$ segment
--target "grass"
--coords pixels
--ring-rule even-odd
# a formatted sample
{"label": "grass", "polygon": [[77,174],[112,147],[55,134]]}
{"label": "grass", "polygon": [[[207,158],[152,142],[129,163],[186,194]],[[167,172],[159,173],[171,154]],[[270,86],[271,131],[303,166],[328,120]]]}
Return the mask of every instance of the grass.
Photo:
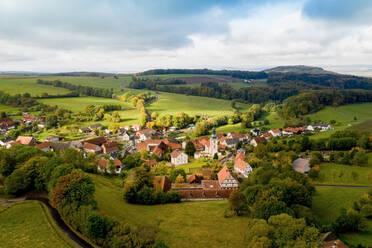
{"label": "grass", "polygon": [[20,111],[18,108],[4,105],[0,105],[0,112],[11,113],[16,113]]}
{"label": "grass", "polygon": [[[167,93],[161,92],[159,95],[159,99],[150,105],[147,109],[151,112],[157,112],[160,116],[168,114],[174,115],[181,112],[184,112],[190,115],[205,114],[209,116],[231,115],[234,113],[234,109],[231,106],[231,101],[211,98],[205,97],[194,96],[190,96],[178,94]],[[237,103],[237,105],[240,109],[241,113],[247,111],[251,105],[247,104]]]}
{"label": "grass", "polygon": [[13,77],[5,76],[4,77],[0,76],[0,90],[12,95],[17,94],[29,93],[33,96],[41,95],[43,93],[47,93],[51,95],[65,94],[71,91],[63,88],[57,88],[52,86],[42,85],[36,83],[37,77],[21,77],[17,76]]}
{"label": "grass", "polygon": [[[323,184],[346,185],[363,185],[372,186],[372,166],[368,166],[364,167],[344,165],[331,163],[323,163],[320,167],[320,172],[318,180],[313,182]],[[353,172],[355,174],[353,177]]]}
{"label": "grass", "polygon": [[[366,189],[354,188],[346,188],[324,187],[316,187],[316,192],[313,199],[313,203],[312,208],[318,220],[321,224],[329,224],[337,218],[342,208],[350,208],[354,201],[358,200],[360,196],[366,192]],[[364,232],[354,233],[350,233],[341,235],[341,239],[349,244],[355,245],[362,244],[366,246],[372,246],[372,220],[368,220],[368,230]]]}
{"label": "grass", "polygon": [[361,123],[354,125],[348,128],[348,129],[353,130],[365,132],[372,133],[372,120],[369,120],[365,121]]}
{"label": "grass", "polygon": [[354,117],[357,117],[358,120],[367,120],[372,118],[372,103],[365,103],[361,104],[353,104],[336,107],[332,107],[328,106],[322,110],[318,111],[319,112],[312,114],[306,116],[310,117],[312,121],[320,120],[326,122],[328,122],[332,120],[336,120],[338,122],[349,122],[354,121]]}
{"label": "grass", "polygon": [[72,244],[62,232],[56,230],[53,224],[49,223],[49,215],[48,217],[41,203],[34,201],[27,201],[12,205],[10,208],[0,213],[0,228],[2,235],[0,235],[0,247],[31,247],[35,248],[48,247],[64,248],[69,247],[77,247]]}
{"label": "grass", "polygon": [[248,226],[249,218],[242,217],[224,218],[224,211],[227,207],[227,201],[212,201],[184,202],[177,204],[171,204],[150,206],[134,205],[126,203],[122,198],[122,192],[119,180],[106,178],[98,175],[91,175],[94,180],[96,187],[95,199],[97,200],[99,208],[101,212],[122,221],[126,221],[132,224],[148,225],[157,227],[158,231],[158,237],[166,242],[169,247],[190,247],[194,248],[203,247],[246,247],[245,238]]}
{"label": "grass", "polygon": [[191,159],[191,161],[187,164],[175,167],[178,169],[183,169],[186,173],[190,173],[190,169],[193,169],[200,168],[204,165],[207,165],[210,160],[206,158],[201,158],[197,159]]}
{"label": "grass", "polygon": [[338,131],[341,131],[354,126],[355,125],[356,125],[360,122],[353,122],[349,123],[339,123],[338,125],[334,126],[334,130],[328,130],[323,132],[319,132],[311,136],[310,135],[310,139],[321,139],[328,138],[333,134]]}

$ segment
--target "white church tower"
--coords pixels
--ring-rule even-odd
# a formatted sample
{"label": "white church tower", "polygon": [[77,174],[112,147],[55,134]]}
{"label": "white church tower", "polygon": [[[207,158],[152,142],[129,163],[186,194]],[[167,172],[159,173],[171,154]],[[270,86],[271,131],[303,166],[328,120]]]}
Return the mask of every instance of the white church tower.
{"label": "white church tower", "polygon": [[215,128],[213,126],[212,134],[210,140],[209,155],[213,157],[216,152],[218,155],[218,137],[217,137]]}

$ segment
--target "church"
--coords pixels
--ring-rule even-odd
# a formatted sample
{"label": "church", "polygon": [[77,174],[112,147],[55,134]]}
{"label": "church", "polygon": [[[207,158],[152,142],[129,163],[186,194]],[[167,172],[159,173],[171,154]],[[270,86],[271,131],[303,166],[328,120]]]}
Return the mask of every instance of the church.
{"label": "church", "polygon": [[205,147],[205,153],[206,153],[211,157],[212,157],[216,154],[218,154],[218,137],[217,137],[215,128],[213,128],[211,137],[208,144]]}

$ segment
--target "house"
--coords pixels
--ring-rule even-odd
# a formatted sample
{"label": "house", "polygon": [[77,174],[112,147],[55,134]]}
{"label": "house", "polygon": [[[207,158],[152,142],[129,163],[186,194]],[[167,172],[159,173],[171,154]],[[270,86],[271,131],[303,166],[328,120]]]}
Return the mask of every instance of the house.
{"label": "house", "polygon": [[18,137],[15,142],[19,144],[26,145],[34,145],[36,143],[36,139],[34,137],[22,136],[18,136]]}
{"label": "house", "polygon": [[105,143],[107,142],[106,138],[102,136],[98,137],[85,140],[84,143],[86,142],[88,143],[95,144],[99,146],[101,146]]}
{"label": "house", "polygon": [[253,138],[250,142],[250,144],[254,146],[255,148],[259,143],[263,143],[266,142],[266,139],[263,137],[257,137]]}
{"label": "house", "polygon": [[336,240],[324,241],[323,244],[322,248],[348,248],[350,247],[341,241],[342,240],[337,239]]}
{"label": "house", "polygon": [[136,132],[136,136],[138,136],[140,141],[144,141],[150,139],[151,139],[151,138],[155,133],[156,132],[152,129],[148,128],[146,129],[144,129]]}
{"label": "house", "polygon": [[74,150],[79,150],[83,149],[83,143],[80,141],[71,141],[69,144],[69,148],[76,149]]}
{"label": "house", "polygon": [[38,127],[42,129],[46,127],[46,124],[43,122],[41,122],[37,124]]}
{"label": "house", "polygon": [[259,137],[262,137],[266,139],[267,140],[271,139],[273,136],[271,133],[264,133]]}
{"label": "house", "polygon": [[51,135],[45,137],[46,141],[53,142],[57,142],[62,140],[63,138],[63,137]]}
{"label": "house", "polygon": [[238,182],[232,175],[230,171],[227,167],[226,164],[218,173],[217,175],[219,184],[221,188],[226,189],[238,188]]}
{"label": "house", "polygon": [[241,159],[236,159],[234,165],[234,170],[239,173],[243,175],[243,176],[247,178],[248,176],[252,171],[252,167],[248,163]]}
{"label": "house", "polygon": [[152,152],[152,153],[156,155],[157,157],[162,158],[164,154],[168,151],[168,147],[162,140],[161,143],[154,148]]}
{"label": "house", "polygon": [[196,174],[194,174],[190,176],[187,180],[188,183],[191,184],[200,184],[202,181],[202,177],[201,177]]}
{"label": "house", "polygon": [[22,119],[21,119],[24,124],[31,124],[38,121],[40,118],[34,115],[29,114],[25,114]]}
{"label": "house", "polygon": [[198,159],[202,157],[202,153],[200,152],[195,152],[194,155],[194,159]]}
{"label": "house", "polygon": [[53,150],[54,151],[60,151],[65,150],[69,148],[70,148],[71,143],[55,142],[51,142],[51,147]]}
{"label": "house", "polygon": [[171,163],[177,166],[180,165],[187,164],[188,162],[188,155],[183,152],[179,150],[174,150],[171,154]]}
{"label": "house", "polygon": [[110,164],[113,165],[115,168],[115,172],[116,174],[120,174],[122,170],[123,166],[121,161],[119,159],[115,159],[110,163],[110,160],[109,160],[105,158],[101,158],[98,162],[98,171],[104,172],[111,173],[110,168]]}
{"label": "house", "polygon": [[157,160],[156,159],[152,159],[150,160],[144,160],[144,161],[148,166],[152,167],[156,166],[157,162]]}
{"label": "house", "polygon": [[104,154],[109,154],[113,152],[118,152],[119,150],[118,143],[114,141],[108,140],[110,141],[108,141],[101,146],[102,150]]}
{"label": "house", "polygon": [[282,136],[281,135],[281,130],[279,129],[273,129],[268,132],[274,137]]}
{"label": "house", "polygon": [[6,138],[0,139],[0,146],[3,147],[9,148],[11,145],[10,145],[13,141],[11,138],[7,137]]}
{"label": "house", "polygon": [[260,130],[258,129],[253,129],[250,131],[253,136],[259,136],[260,134]]}
{"label": "house", "polygon": [[132,127],[132,128],[134,131],[138,131],[141,130],[141,125],[137,124],[133,124]]}
{"label": "house", "polygon": [[232,148],[236,147],[240,141],[239,142],[239,138],[226,138],[228,139],[224,139],[222,143],[221,141],[221,144],[227,147]]}
{"label": "house", "polygon": [[87,127],[81,127],[83,128],[79,128],[79,132],[82,133],[90,133],[91,130]]}
{"label": "house", "polygon": [[7,117],[3,118],[0,118],[0,131],[1,131],[5,132],[11,129],[15,128],[15,125],[12,119]]}
{"label": "house", "polygon": [[309,125],[305,128],[309,131],[315,131],[315,127],[311,125]]}
{"label": "house", "polygon": [[84,151],[85,152],[89,153],[93,153],[98,154],[96,153],[101,153],[102,151],[101,147],[98,145],[86,142],[85,142],[83,147]]}
{"label": "house", "polygon": [[168,177],[164,176],[162,177],[155,177],[154,182],[154,184],[155,190],[159,191],[166,192],[170,190],[172,186],[171,180]]}
{"label": "house", "polygon": [[53,151],[51,142],[46,141],[46,142],[41,143],[39,144],[34,145],[39,149],[46,152],[51,151]]}
{"label": "house", "polygon": [[309,172],[310,168],[309,160],[307,159],[299,158],[294,161],[293,162],[293,168],[294,170],[303,174],[307,174]]}
{"label": "house", "polygon": [[118,134],[117,138],[120,140],[124,141],[128,141],[132,138],[134,138],[134,135],[130,135],[129,133],[124,131],[125,132],[123,132],[119,134]]}
{"label": "house", "polygon": [[321,133],[323,131],[331,130],[335,130],[334,129],[331,125],[327,124],[319,124],[315,126],[316,129],[320,129]]}
{"label": "house", "polygon": [[98,123],[94,124],[92,124],[87,127],[91,130],[89,131],[93,131],[97,129],[101,129],[102,128],[102,124]]}

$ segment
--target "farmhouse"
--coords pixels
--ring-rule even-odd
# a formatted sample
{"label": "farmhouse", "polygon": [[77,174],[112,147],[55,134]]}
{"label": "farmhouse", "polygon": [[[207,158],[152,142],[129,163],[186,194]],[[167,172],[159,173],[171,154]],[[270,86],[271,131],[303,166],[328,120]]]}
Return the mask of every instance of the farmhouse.
{"label": "farmhouse", "polygon": [[218,175],[218,181],[221,188],[225,189],[229,189],[238,188],[238,182],[232,175],[230,171],[227,167],[226,165],[218,172],[217,177]]}
{"label": "farmhouse", "polygon": [[36,139],[34,137],[22,136],[18,136],[18,137],[15,142],[16,144],[29,145],[34,145],[36,143]]}
{"label": "farmhouse", "polygon": [[34,115],[26,114],[25,114],[22,119],[21,119],[24,124],[31,124],[40,120],[40,118]]}
{"label": "farmhouse", "polygon": [[151,139],[151,138],[155,133],[156,132],[152,129],[148,128],[146,129],[144,129],[136,132],[136,136],[138,137],[140,141],[144,141],[150,139]]}
{"label": "farmhouse", "polygon": [[86,142],[85,142],[83,147],[84,151],[84,152],[89,153],[93,153],[98,154],[96,153],[101,153],[102,151],[101,147],[98,145]]}
{"label": "farmhouse", "polygon": [[114,141],[108,140],[110,141],[108,141],[101,146],[102,150],[104,154],[109,154],[113,152],[118,152],[119,150],[118,143]]}
{"label": "farmhouse", "polygon": [[279,129],[273,129],[268,132],[274,137],[282,136],[281,135],[281,130]]}
{"label": "farmhouse", "polygon": [[251,167],[248,163],[241,159],[237,159],[234,164],[234,170],[242,175],[247,178],[250,173],[252,172],[252,168]]}
{"label": "farmhouse", "polygon": [[263,137],[257,137],[253,138],[250,142],[250,144],[254,146],[255,148],[258,144],[266,142],[266,139]]}
{"label": "farmhouse", "polygon": [[11,129],[15,128],[15,125],[12,119],[10,118],[4,117],[6,118],[0,118],[0,131],[5,132]]}
{"label": "farmhouse", "polygon": [[34,145],[39,149],[46,152],[54,150],[52,149],[52,145],[51,142],[44,142],[42,143]]}
{"label": "farmhouse", "polygon": [[177,166],[180,165],[189,163],[188,162],[188,155],[183,152],[179,150],[174,150],[171,154],[171,163]]}
{"label": "farmhouse", "polygon": [[102,172],[112,173],[110,171],[110,164],[112,164],[115,168],[115,172],[116,174],[120,174],[122,170],[123,165],[122,164],[120,160],[116,158],[117,159],[112,160],[112,162],[109,160],[105,158],[101,158],[98,162],[98,170]]}

